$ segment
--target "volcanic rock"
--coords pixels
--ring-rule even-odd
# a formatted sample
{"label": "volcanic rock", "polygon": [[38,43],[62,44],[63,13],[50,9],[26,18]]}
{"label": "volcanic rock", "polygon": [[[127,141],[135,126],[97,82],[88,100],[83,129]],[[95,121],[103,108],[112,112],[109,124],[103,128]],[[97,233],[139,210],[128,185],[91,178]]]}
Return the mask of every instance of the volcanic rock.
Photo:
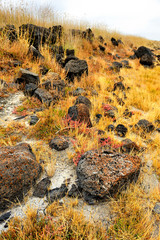
{"label": "volcanic rock", "polygon": [[56,137],[55,138],[51,140],[49,144],[50,148],[55,149],[58,151],[61,151],[67,149],[69,146],[69,142],[67,138],[66,137],[58,136]]}
{"label": "volcanic rock", "polygon": [[37,85],[33,83],[28,83],[30,84],[26,84],[25,87],[24,91],[24,95],[32,97],[33,96],[35,91],[38,87]]}
{"label": "volcanic rock", "polygon": [[115,130],[115,131],[118,136],[123,137],[125,136],[128,130],[127,129],[123,124],[118,124]]}
{"label": "volcanic rock", "polygon": [[36,91],[35,91],[33,96],[39,99],[40,101],[48,106],[50,106],[51,102],[53,101],[53,97],[52,96],[47,90],[39,88],[37,88]]}
{"label": "volcanic rock", "polygon": [[71,81],[74,81],[74,77],[82,77],[80,76],[84,73],[88,74],[88,65],[86,61],[84,60],[70,60],[65,66],[65,70],[67,74],[67,78]]}
{"label": "volcanic rock", "polygon": [[38,58],[42,60],[44,60],[44,56],[40,53],[40,51],[35,48],[35,47],[31,45],[29,48],[27,55],[31,55],[32,59],[38,59]]}
{"label": "volcanic rock", "polygon": [[84,195],[88,195],[92,198],[101,199],[105,198],[121,190],[122,186],[124,186],[136,179],[139,174],[140,170],[141,162],[140,158],[118,153],[108,152],[104,152],[96,150],[92,150],[87,152],[81,156],[81,158],[77,166],[77,171],[78,185]]}
{"label": "volcanic rock", "polygon": [[39,183],[35,185],[34,189],[33,196],[36,197],[42,198],[47,194],[48,188],[51,183],[50,179],[47,177],[43,179],[39,182]]}
{"label": "volcanic rock", "polygon": [[67,184],[62,184],[60,188],[56,188],[48,191],[46,197],[47,195],[47,199],[49,202],[50,203],[54,202],[56,200],[60,199],[64,197],[68,191],[68,189],[66,185]]}
{"label": "volcanic rock", "polygon": [[92,123],[91,123],[89,110],[87,106],[85,104],[81,103],[76,105],[75,105],[69,108],[68,111],[68,118],[70,118],[70,120],[80,122],[78,123],[83,123],[83,122],[87,124],[87,127],[92,127]]}
{"label": "volcanic rock", "polygon": [[38,85],[40,81],[39,78],[38,74],[36,74],[32,72],[25,69],[23,69],[21,68],[18,74],[18,78],[16,78],[15,83],[17,83],[23,85],[23,89],[24,88],[26,84],[33,83],[36,85]]}
{"label": "volcanic rock", "polygon": [[142,120],[138,120],[140,121],[135,125],[136,129],[140,130],[140,129],[148,133],[153,131],[155,128],[153,124],[147,120],[143,119],[140,119]]}
{"label": "volcanic rock", "polygon": [[11,147],[9,146],[0,148],[0,158],[1,162],[0,167],[0,197],[1,195],[0,202],[0,209],[7,209],[9,205],[10,205],[14,202],[17,202],[17,200],[21,201],[27,192],[32,186],[41,173],[41,167],[37,162],[35,157],[29,144],[25,143],[21,143],[19,144]]}
{"label": "volcanic rock", "polygon": [[111,40],[111,41],[113,45],[114,46],[118,46],[118,43],[116,39],[112,37]]}
{"label": "volcanic rock", "polygon": [[76,100],[75,105],[82,103],[84,104],[89,108],[87,109],[91,109],[91,102],[87,97],[83,96],[79,96]]}

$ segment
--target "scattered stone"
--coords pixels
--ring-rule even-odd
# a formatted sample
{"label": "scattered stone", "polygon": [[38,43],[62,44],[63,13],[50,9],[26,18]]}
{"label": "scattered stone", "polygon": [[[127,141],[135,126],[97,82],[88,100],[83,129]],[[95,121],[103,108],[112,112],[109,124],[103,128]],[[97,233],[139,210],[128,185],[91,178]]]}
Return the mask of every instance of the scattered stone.
{"label": "scattered stone", "polygon": [[104,112],[104,116],[110,117],[111,118],[115,118],[115,115],[117,111],[118,113],[118,109],[117,108],[113,106],[108,104],[104,104],[103,106]]}
{"label": "scattered stone", "polygon": [[81,77],[82,74],[85,73],[88,75],[88,65],[86,61],[84,60],[70,60],[65,66],[65,70],[67,74],[67,78],[71,81],[73,82],[74,81],[74,77]]}
{"label": "scattered stone", "polygon": [[124,118],[125,117],[130,117],[128,118],[132,117],[133,113],[127,109],[126,108],[124,112],[123,113]]}
{"label": "scattered stone", "polygon": [[30,120],[29,124],[31,125],[35,125],[39,119],[36,115],[32,115],[31,117],[30,115]]}
{"label": "scattered stone", "polygon": [[115,61],[112,63],[112,66],[113,70],[117,71],[118,73],[123,66],[122,63]]}
{"label": "scattered stone", "polygon": [[122,153],[128,153],[129,154],[131,152],[136,152],[134,151],[138,152],[140,149],[135,142],[134,142],[129,139],[125,139],[123,140],[122,141],[122,145],[120,149]]}
{"label": "scattered stone", "polygon": [[33,46],[31,45],[29,48],[27,55],[30,55],[34,61],[34,59],[39,59],[44,60],[45,59],[43,55],[41,54],[39,50],[38,50]]}
{"label": "scattered stone", "polygon": [[15,83],[21,84],[23,89],[24,89],[25,85],[31,83],[35,83],[33,84],[38,85],[40,82],[38,74],[36,74],[32,72],[25,69],[20,68],[20,70],[18,74],[18,78],[16,78]]}
{"label": "scattered stone", "polygon": [[147,54],[144,54],[140,59],[140,64],[144,65],[145,66],[153,66],[154,64],[154,59],[151,55]]}
{"label": "scattered stone", "polygon": [[125,90],[125,87],[123,83],[122,82],[118,82],[114,84],[114,88],[113,91],[119,90],[123,90],[121,91]]}
{"label": "scattered stone", "polygon": [[66,57],[64,61],[64,67],[69,61],[74,60],[79,60],[79,58],[77,58],[77,57],[73,55],[70,55]]}
{"label": "scattered stone", "polygon": [[91,109],[91,102],[87,97],[83,96],[79,96],[76,100],[75,105],[82,103],[84,104],[89,108],[87,109]]}
{"label": "scattered stone", "polygon": [[6,209],[13,203],[22,200],[24,196],[27,192],[32,186],[38,178],[42,170],[41,166],[37,163],[35,155],[33,153],[31,148],[29,144],[25,143],[21,143],[19,144],[11,147],[9,146],[0,148],[0,161],[1,159],[0,172],[1,176],[0,181],[0,194],[1,198],[0,199],[0,208],[1,210]]}
{"label": "scattered stone", "polygon": [[35,185],[33,195],[35,197],[43,198],[47,193],[49,185],[50,187],[51,182],[49,178],[47,177],[43,179],[39,182],[39,183]]}
{"label": "scattered stone", "polygon": [[49,28],[49,29],[54,36],[56,36],[56,37],[59,41],[62,37],[63,33],[63,27],[60,25],[56,25]]}
{"label": "scattered stone", "polygon": [[67,138],[62,136],[59,136],[55,137],[55,138],[51,140],[49,144],[50,148],[55,149],[58,151],[61,151],[67,149],[69,146],[69,142]]}
{"label": "scattered stone", "polygon": [[104,135],[105,133],[105,131],[98,129],[98,135]]}
{"label": "scattered stone", "polygon": [[98,36],[98,38],[99,42],[103,44],[104,42],[104,38],[102,36]]}
{"label": "scattered stone", "polygon": [[39,88],[37,88],[36,91],[35,91],[33,96],[39,99],[40,101],[48,106],[50,106],[51,102],[53,102],[53,100],[54,100],[52,96],[47,90]]}
{"label": "scattered stone", "polygon": [[94,89],[91,91],[91,95],[94,96],[98,96],[98,92]]}
{"label": "scattered stone", "polygon": [[76,121],[80,123],[84,122],[85,123],[87,124],[87,127],[92,127],[92,123],[91,123],[89,110],[87,106],[85,104],[81,103],[76,105],[75,105],[69,108],[68,111],[68,116],[69,120]]}
{"label": "scattered stone", "polygon": [[85,90],[82,88],[78,87],[77,89],[73,91],[73,96],[78,96],[83,94],[87,94]]}
{"label": "scattered stone", "polygon": [[81,191],[86,194],[89,194],[90,199],[102,199],[112,195],[117,192],[123,187],[134,180],[136,180],[138,176],[140,171],[141,161],[138,157],[133,157],[128,155],[117,153],[94,150],[87,152],[81,156],[81,158],[77,166],[77,170],[78,186]]}
{"label": "scattered stone", "polygon": [[129,61],[125,60],[122,60],[121,62],[124,68],[131,68],[129,65]]}
{"label": "scattered stone", "polygon": [[73,49],[66,49],[66,56],[75,56],[75,50]]}
{"label": "scattered stone", "polygon": [[3,28],[2,28],[0,32],[1,32],[7,36],[7,37],[10,41],[11,42],[17,41],[18,39],[18,37],[16,29],[14,25],[7,25]]}
{"label": "scattered stone", "polygon": [[139,121],[135,126],[137,130],[141,130],[140,129],[148,133],[153,131],[155,128],[153,124],[147,120],[143,119],[139,120]]}
{"label": "scattered stone", "polygon": [[115,128],[113,124],[109,124],[111,125],[108,125],[107,129],[109,132],[114,131]]}
{"label": "scattered stone", "polygon": [[118,43],[116,39],[112,37],[111,40],[111,41],[113,45],[114,46],[118,46]]}
{"label": "scattered stone", "polygon": [[138,48],[135,52],[135,54],[137,58],[141,58],[142,56],[146,54],[151,56],[154,54],[152,52],[149,48],[142,46]]}
{"label": "scattered stone", "polygon": [[66,193],[67,195],[68,189],[66,185],[67,184],[62,184],[60,188],[56,188],[48,191],[46,197],[47,195],[47,199],[49,203],[55,202],[54,201],[62,198],[65,197]]}
{"label": "scattered stone", "polygon": [[29,41],[29,45],[32,45],[38,50],[41,44],[43,45],[45,43],[51,44],[55,44],[57,39],[57,35],[54,33],[52,33],[50,29],[43,27],[38,26],[31,24],[24,24],[19,27],[19,35],[20,37],[24,37],[28,39]]}
{"label": "scattered stone", "polygon": [[5,213],[0,216],[0,224],[4,222],[8,219],[9,219],[11,215],[11,211],[9,211]]}
{"label": "scattered stone", "polygon": [[116,128],[115,129],[116,134],[121,137],[125,137],[126,134],[128,130],[127,129],[123,124],[118,124]]}
{"label": "scattered stone", "polygon": [[99,49],[103,52],[105,52],[105,47],[101,45],[99,45]]}
{"label": "scattered stone", "polygon": [[30,96],[31,98],[34,94],[34,93],[38,87],[37,85],[33,83],[30,83],[25,85],[24,94],[26,96]]}
{"label": "scattered stone", "polygon": [[71,188],[68,193],[68,197],[77,198],[81,198],[82,196],[81,192],[79,190],[77,185],[76,184],[72,184]]}

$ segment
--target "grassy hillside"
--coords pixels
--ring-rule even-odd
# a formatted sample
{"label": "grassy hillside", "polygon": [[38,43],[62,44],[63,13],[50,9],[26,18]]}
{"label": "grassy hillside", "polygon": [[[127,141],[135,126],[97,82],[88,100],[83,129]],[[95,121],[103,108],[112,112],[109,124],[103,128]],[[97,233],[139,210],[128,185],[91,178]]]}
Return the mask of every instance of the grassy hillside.
{"label": "grassy hillside", "polygon": [[[129,56],[133,55],[133,49],[143,46],[153,49],[155,54],[160,54],[160,42],[152,41],[138,37],[132,36],[125,36],[115,32],[110,32],[105,29],[96,27],[92,28],[95,38],[93,42],[77,37],[74,38],[69,30],[73,28],[85,30],[86,26],[82,24],[77,25],[64,19],[58,19],[57,14],[52,15],[52,9],[41,9],[39,16],[35,17],[34,12],[29,14],[26,10],[26,6],[22,5],[22,9],[0,9],[0,26],[4,26],[7,24],[14,24],[17,30],[19,26],[26,23],[30,23],[41,26],[48,27],[58,24],[62,24],[64,31],[62,38],[56,45],[61,46],[65,49],[74,49],[76,57],[86,60],[88,64],[89,74],[81,76],[81,80],[75,78],[74,83],[69,83],[66,78],[66,72],[57,62],[47,45],[42,46],[40,52],[46,58],[43,60],[33,60],[27,54],[29,45],[28,40],[21,37],[16,42],[10,42],[4,33],[0,35],[0,78],[8,84],[12,83],[19,72],[20,66],[13,67],[12,62],[16,60],[21,61],[23,70],[27,68],[40,76],[41,85],[43,82],[43,78],[41,70],[42,65],[49,69],[49,72],[57,72],[67,85],[65,89],[65,97],[60,95],[59,100],[54,106],[46,107],[36,99],[32,97],[24,97],[22,104],[14,109],[14,113],[18,116],[31,115],[35,108],[44,107],[43,111],[36,113],[40,120],[37,124],[29,128],[18,122],[10,122],[8,126],[0,125],[0,146],[10,145],[14,145],[22,140],[24,135],[29,139],[33,139],[40,140],[47,144],[54,136],[61,135],[66,135],[76,139],[75,149],[77,153],[69,158],[76,164],[82,154],[89,150],[99,148],[99,139],[98,130],[104,131],[103,138],[111,137],[113,147],[121,145],[120,139],[115,137],[114,133],[106,131],[108,124],[114,124],[114,120],[104,115],[104,104],[109,104],[107,99],[112,99],[112,103],[119,111],[115,113],[116,125],[123,124],[129,129],[126,136],[140,147],[146,148],[145,152],[137,153],[143,160],[144,164],[150,158],[153,162],[153,168],[149,171],[155,171],[159,178],[160,174],[160,132],[142,134],[135,134],[130,125],[134,126],[140,119],[145,119],[153,123],[158,128],[159,126],[156,120],[160,120],[160,104],[159,100],[160,92],[160,67],[157,60],[155,68],[146,68],[140,64],[139,59],[132,60],[128,60]],[[156,220],[159,224],[160,217],[158,214],[153,216],[152,211],[155,203],[160,201],[159,189],[153,189],[153,191],[146,193],[141,186],[141,179],[136,183],[131,185],[127,189],[110,200],[112,210],[116,215],[108,230],[103,226],[87,221],[82,212],[78,212],[73,208],[76,206],[78,199],[70,201],[62,206],[58,201],[49,206],[45,217],[37,218],[35,209],[29,209],[26,218],[23,222],[17,218],[11,221],[8,231],[0,235],[0,239],[89,239],[123,239],[127,240],[144,239],[155,239],[152,235]],[[93,127],[89,129],[85,124],[68,127],[65,118],[69,107],[74,105],[75,97],[70,93],[79,87],[83,88],[92,104],[90,114]],[[119,59],[114,57],[117,54],[120,56],[121,60],[127,59],[131,68],[122,68],[119,72],[111,71],[109,67],[111,63]],[[115,94],[125,102],[121,105],[112,92],[115,83],[119,82],[121,78],[126,88],[127,99],[120,93],[116,89]],[[0,98],[6,98],[19,90],[14,86],[3,90],[3,83],[0,84]],[[35,149],[36,158],[40,159],[42,155],[46,154],[42,144]],[[99,49],[99,34],[103,37],[106,43],[104,52]],[[110,41],[111,37],[121,40],[124,43],[116,47]],[[125,118],[124,115],[126,108],[133,113],[131,118]],[[102,114],[102,118],[97,123],[96,118],[96,114]],[[2,105],[0,110],[4,110]],[[160,239],[160,235],[156,239]],[[49,12],[46,17],[46,12]]]}

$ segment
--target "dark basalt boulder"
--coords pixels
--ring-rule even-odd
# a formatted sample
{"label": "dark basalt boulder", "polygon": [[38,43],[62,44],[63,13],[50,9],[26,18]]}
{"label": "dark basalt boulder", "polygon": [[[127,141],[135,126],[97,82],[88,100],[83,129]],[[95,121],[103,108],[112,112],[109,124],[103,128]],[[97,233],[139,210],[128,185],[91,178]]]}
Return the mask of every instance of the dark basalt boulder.
{"label": "dark basalt boulder", "polygon": [[38,87],[37,85],[33,83],[30,83],[25,85],[24,94],[26,96],[30,96],[31,98],[34,94],[34,93]]}
{"label": "dark basalt boulder", "polygon": [[51,149],[56,149],[54,150],[61,151],[67,149],[69,147],[69,143],[68,138],[62,136],[58,136],[56,137],[50,141],[49,145]]}
{"label": "dark basalt boulder", "polygon": [[49,29],[52,34],[56,36],[56,38],[60,40],[62,38],[63,32],[63,27],[60,25],[56,25],[49,28]]}
{"label": "dark basalt boulder", "polygon": [[99,45],[99,49],[103,52],[105,52],[105,47],[101,45]]}
{"label": "dark basalt boulder", "polygon": [[154,59],[151,55],[147,54],[144,54],[140,59],[140,64],[144,66],[153,66],[154,64]]}
{"label": "dark basalt boulder", "polygon": [[57,35],[54,33],[52,33],[50,29],[44,27],[38,26],[31,24],[24,24],[19,27],[19,36],[27,38],[29,41],[29,45],[32,45],[38,50],[41,44],[48,43],[55,44],[57,39]]}
{"label": "dark basalt boulder", "polygon": [[129,154],[131,152],[136,152],[140,151],[140,147],[137,146],[137,144],[129,139],[125,139],[122,141],[122,145],[120,149],[122,153],[126,153]]}
{"label": "dark basalt boulder", "polygon": [[87,106],[85,104],[81,103],[76,105],[75,105],[69,108],[68,111],[68,119],[74,121],[76,121],[80,123],[84,123],[83,122],[87,124],[87,127],[92,127],[92,123],[91,123],[89,110]]}
{"label": "dark basalt boulder", "polygon": [[36,115],[32,115],[31,117],[30,115],[30,120],[29,124],[31,125],[35,125],[38,121],[39,119]]}
{"label": "dark basalt boulder", "polygon": [[17,41],[18,39],[18,37],[16,29],[14,25],[6,25],[5,27],[0,29],[0,36],[2,34],[6,36],[10,41],[11,42]]}
{"label": "dark basalt boulder", "polygon": [[84,104],[89,108],[87,109],[91,109],[91,102],[87,97],[83,96],[79,96],[76,100],[75,105],[82,103]]}
{"label": "dark basalt boulder", "polygon": [[67,74],[67,78],[70,79],[68,80],[73,82],[74,81],[74,77],[81,77],[83,73],[86,73],[88,76],[88,65],[86,61],[84,60],[70,60],[65,66],[65,70]]}
{"label": "dark basalt boulder", "polygon": [[75,50],[73,49],[66,49],[66,56],[75,56]]}
{"label": "dark basalt boulder", "polygon": [[124,91],[125,89],[125,87],[123,83],[122,82],[118,82],[114,84],[114,86],[113,91],[120,90]]}
{"label": "dark basalt boulder", "polygon": [[114,38],[112,36],[111,41],[113,45],[114,46],[118,46],[118,41]]}
{"label": "dark basalt boulder", "polygon": [[135,127],[137,130],[141,130],[148,133],[153,131],[155,128],[153,124],[147,120],[143,119],[140,119],[142,120],[139,120],[137,124],[136,123]]}
{"label": "dark basalt boulder", "polygon": [[40,101],[48,106],[50,106],[51,102],[55,101],[54,100],[53,96],[46,90],[41,88],[37,88],[36,91],[35,91],[33,96],[39,99]]}
{"label": "dark basalt boulder", "polygon": [[64,197],[65,197],[66,193],[67,195],[68,189],[66,185],[67,184],[62,184],[60,188],[56,188],[48,191],[46,195],[47,197],[48,202],[51,203],[55,201]]}
{"label": "dark basalt boulder", "polygon": [[152,56],[153,56],[153,53],[152,52],[149,48],[142,46],[138,48],[135,52],[135,54],[137,58],[141,58],[142,56],[146,54]]}
{"label": "dark basalt boulder", "polygon": [[86,152],[82,155],[80,161],[78,162],[77,169],[78,186],[82,193],[86,201],[91,204],[95,202],[91,200],[97,200],[106,198],[112,196],[119,191],[121,191],[122,187],[127,185],[134,180],[136,180],[139,174],[141,165],[141,159],[137,157],[134,157],[127,155],[119,153],[115,153],[108,151],[103,151],[94,150]]}
{"label": "dark basalt boulder", "polygon": [[27,55],[32,56],[30,57],[34,60],[39,59],[44,60],[45,59],[43,55],[41,54],[39,50],[38,50],[33,46],[31,45],[29,48]]}
{"label": "dark basalt boulder", "polygon": [[11,147],[9,146],[0,148],[0,163],[1,161],[0,168],[0,208],[1,210],[6,209],[13,203],[19,201],[21,201],[30,188],[34,185],[36,180],[39,177],[42,170],[41,166],[40,166],[36,160],[36,158],[32,151],[32,150],[29,144],[25,143],[21,143],[19,144]]}
{"label": "dark basalt boulder", "polygon": [[121,137],[125,137],[126,134],[128,130],[123,124],[118,124],[115,129],[116,134]]}
{"label": "dark basalt boulder", "polygon": [[39,183],[35,185],[33,193],[33,196],[36,197],[42,198],[47,194],[49,186],[50,186],[51,182],[51,180],[47,177],[43,179],[39,182]]}
{"label": "dark basalt boulder", "polygon": [[36,85],[38,85],[40,82],[38,74],[36,74],[32,72],[25,69],[23,69],[21,68],[18,74],[18,76],[15,80],[15,83],[21,84],[24,90],[25,85],[28,84],[32,83]]}

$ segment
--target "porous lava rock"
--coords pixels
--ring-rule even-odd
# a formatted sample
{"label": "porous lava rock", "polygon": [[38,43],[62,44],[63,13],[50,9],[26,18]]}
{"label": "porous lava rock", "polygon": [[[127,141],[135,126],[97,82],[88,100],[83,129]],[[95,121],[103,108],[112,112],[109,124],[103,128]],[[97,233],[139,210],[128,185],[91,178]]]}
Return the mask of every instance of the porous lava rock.
{"label": "porous lava rock", "polygon": [[65,70],[67,74],[67,78],[71,81],[74,81],[74,77],[82,77],[80,76],[84,73],[88,74],[88,65],[86,61],[84,60],[70,60],[65,66]]}
{"label": "porous lava rock", "polygon": [[134,142],[129,139],[125,139],[122,141],[122,145],[120,149],[122,153],[128,153],[129,154],[131,152],[136,152],[140,151],[140,147],[138,147],[138,145]]}
{"label": "porous lava rock", "polygon": [[19,36],[27,38],[29,41],[29,45],[32,45],[38,50],[40,46],[40,44],[48,43],[55,44],[57,37],[56,33],[52,33],[54,32],[49,29],[44,27],[38,26],[31,24],[24,24],[19,27]]}
{"label": "porous lava rock", "polygon": [[39,182],[39,183],[35,185],[33,195],[35,197],[43,198],[47,193],[50,183],[51,185],[51,180],[47,177],[43,179]]}
{"label": "porous lava rock", "polygon": [[87,97],[83,96],[79,96],[76,100],[75,105],[82,103],[86,105],[90,110],[91,107],[91,102]]}
{"label": "porous lava rock", "polygon": [[67,186],[65,185],[67,184],[63,184],[59,187],[61,188],[56,188],[48,191],[46,195],[47,196],[47,200],[49,201],[49,203],[55,202],[54,201],[62,198],[67,194],[68,190]]}
{"label": "porous lava rock", "polygon": [[34,93],[38,87],[37,85],[33,83],[28,83],[30,84],[26,84],[24,90],[24,95],[32,97],[34,94]]}
{"label": "porous lava rock", "polygon": [[137,130],[143,130],[143,131],[148,133],[153,131],[155,128],[153,124],[147,120],[146,119],[142,119],[140,120],[139,120],[137,124],[135,126]]}
{"label": "porous lava rock", "polygon": [[115,129],[116,134],[121,137],[124,137],[126,134],[128,130],[127,129],[123,124],[118,124]]}
{"label": "porous lava rock", "polygon": [[40,53],[40,51],[33,46],[31,45],[29,48],[27,55],[32,56],[30,57],[34,60],[39,59],[44,60],[44,56]]}
{"label": "porous lava rock", "polygon": [[113,45],[114,46],[118,46],[118,41],[114,38],[112,36],[111,41]]}
{"label": "porous lava rock", "polygon": [[36,91],[35,91],[33,96],[39,99],[40,101],[48,106],[50,106],[51,102],[53,101],[53,97],[52,96],[47,90],[39,88],[37,88]]}
{"label": "porous lava rock", "polygon": [[38,178],[39,177],[42,170],[41,166],[40,166],[36,160],[36,158],[32,151],[32,150],[29,144],[25,143],[20,143],[19,145],[13,146],[1,147],[0,150],[0,163],[1,161],[0,168],[0,208],[1,210],[6,209],[14,202],[20,201],[24,198],[23,197],[32,186]]}
{"label": "porous lava rock", "polygon": [[7,35],[7,38],[11,41],[9,42],[13,42],[17,40],[18,38],[17,32],[15,26],[13,25],[8,25],[10,24],[7,25],[3,28],[0,30],[0,34],[2,31],[3,35],[4,33],[6,37]]}
{"label": "porous lava rock", "polygon": [[15,80],[15,83],[21,84],[23,85],[23,89],[24,88],[26,84],[32,83],[36,85],[38,85],[40,82],[38,74],[36,74],[32,72],[25,69],[22,69],[22,67],[19,71],[18,76]]}
{"label": "porous lava rock", "polygon": [[90,203],[92,202],[91,199],[102,199],[107,197],[121,190],[121,188],[134,180],[136,180],[139,174],[140,170],[141,163],[141,159],[137,157],[134,157],[124,154],[105,151],[92,150],[88,151],[82,155],[80,160],[77,166],[77,174],[79,190],[80,188],[83,193],[85,199],[86,195],[86,200],[90,199]]}
{"label": "porous lava rock", "polygon": [[153,66],[154,64],[154,58],[148,54],[144,54],[141,58],[140,60],[140,64],[146,66]]}
{"label": "porous lava rock", "polygon": [[50,148],[55,149],[58,151],[61,151],[67,149],[69,146],[69,142],[67,137],[59,136],[55,137],[55,138],[51,140],[49,144]]}
{"label": "porous lava rock", "polygon": [[113,92],[114,91],[119,90],[123,90],[121,91],[125,90],[125,87],[123,83],[122,82],[118,82],[114,84]]}
{"label": "porous lava rock", "polygon": [[152,51],[148,48],[144,46],[140,46],[135,52],[135,54],[137,58],[141,58],[143,55],[147,54],[151,56],[153,55]]}
{"label": "porous lava rock", "polygon": [[87,106],[85,104],[81,103],[76,105],[75,105],[69,108],[68,111],[68,116],[67,116],[70,120],[80,122],[78,123],[83,123],[83,122],[87,124],[87,127],[92,127],[92,123],[91,123],[89,110]]}

